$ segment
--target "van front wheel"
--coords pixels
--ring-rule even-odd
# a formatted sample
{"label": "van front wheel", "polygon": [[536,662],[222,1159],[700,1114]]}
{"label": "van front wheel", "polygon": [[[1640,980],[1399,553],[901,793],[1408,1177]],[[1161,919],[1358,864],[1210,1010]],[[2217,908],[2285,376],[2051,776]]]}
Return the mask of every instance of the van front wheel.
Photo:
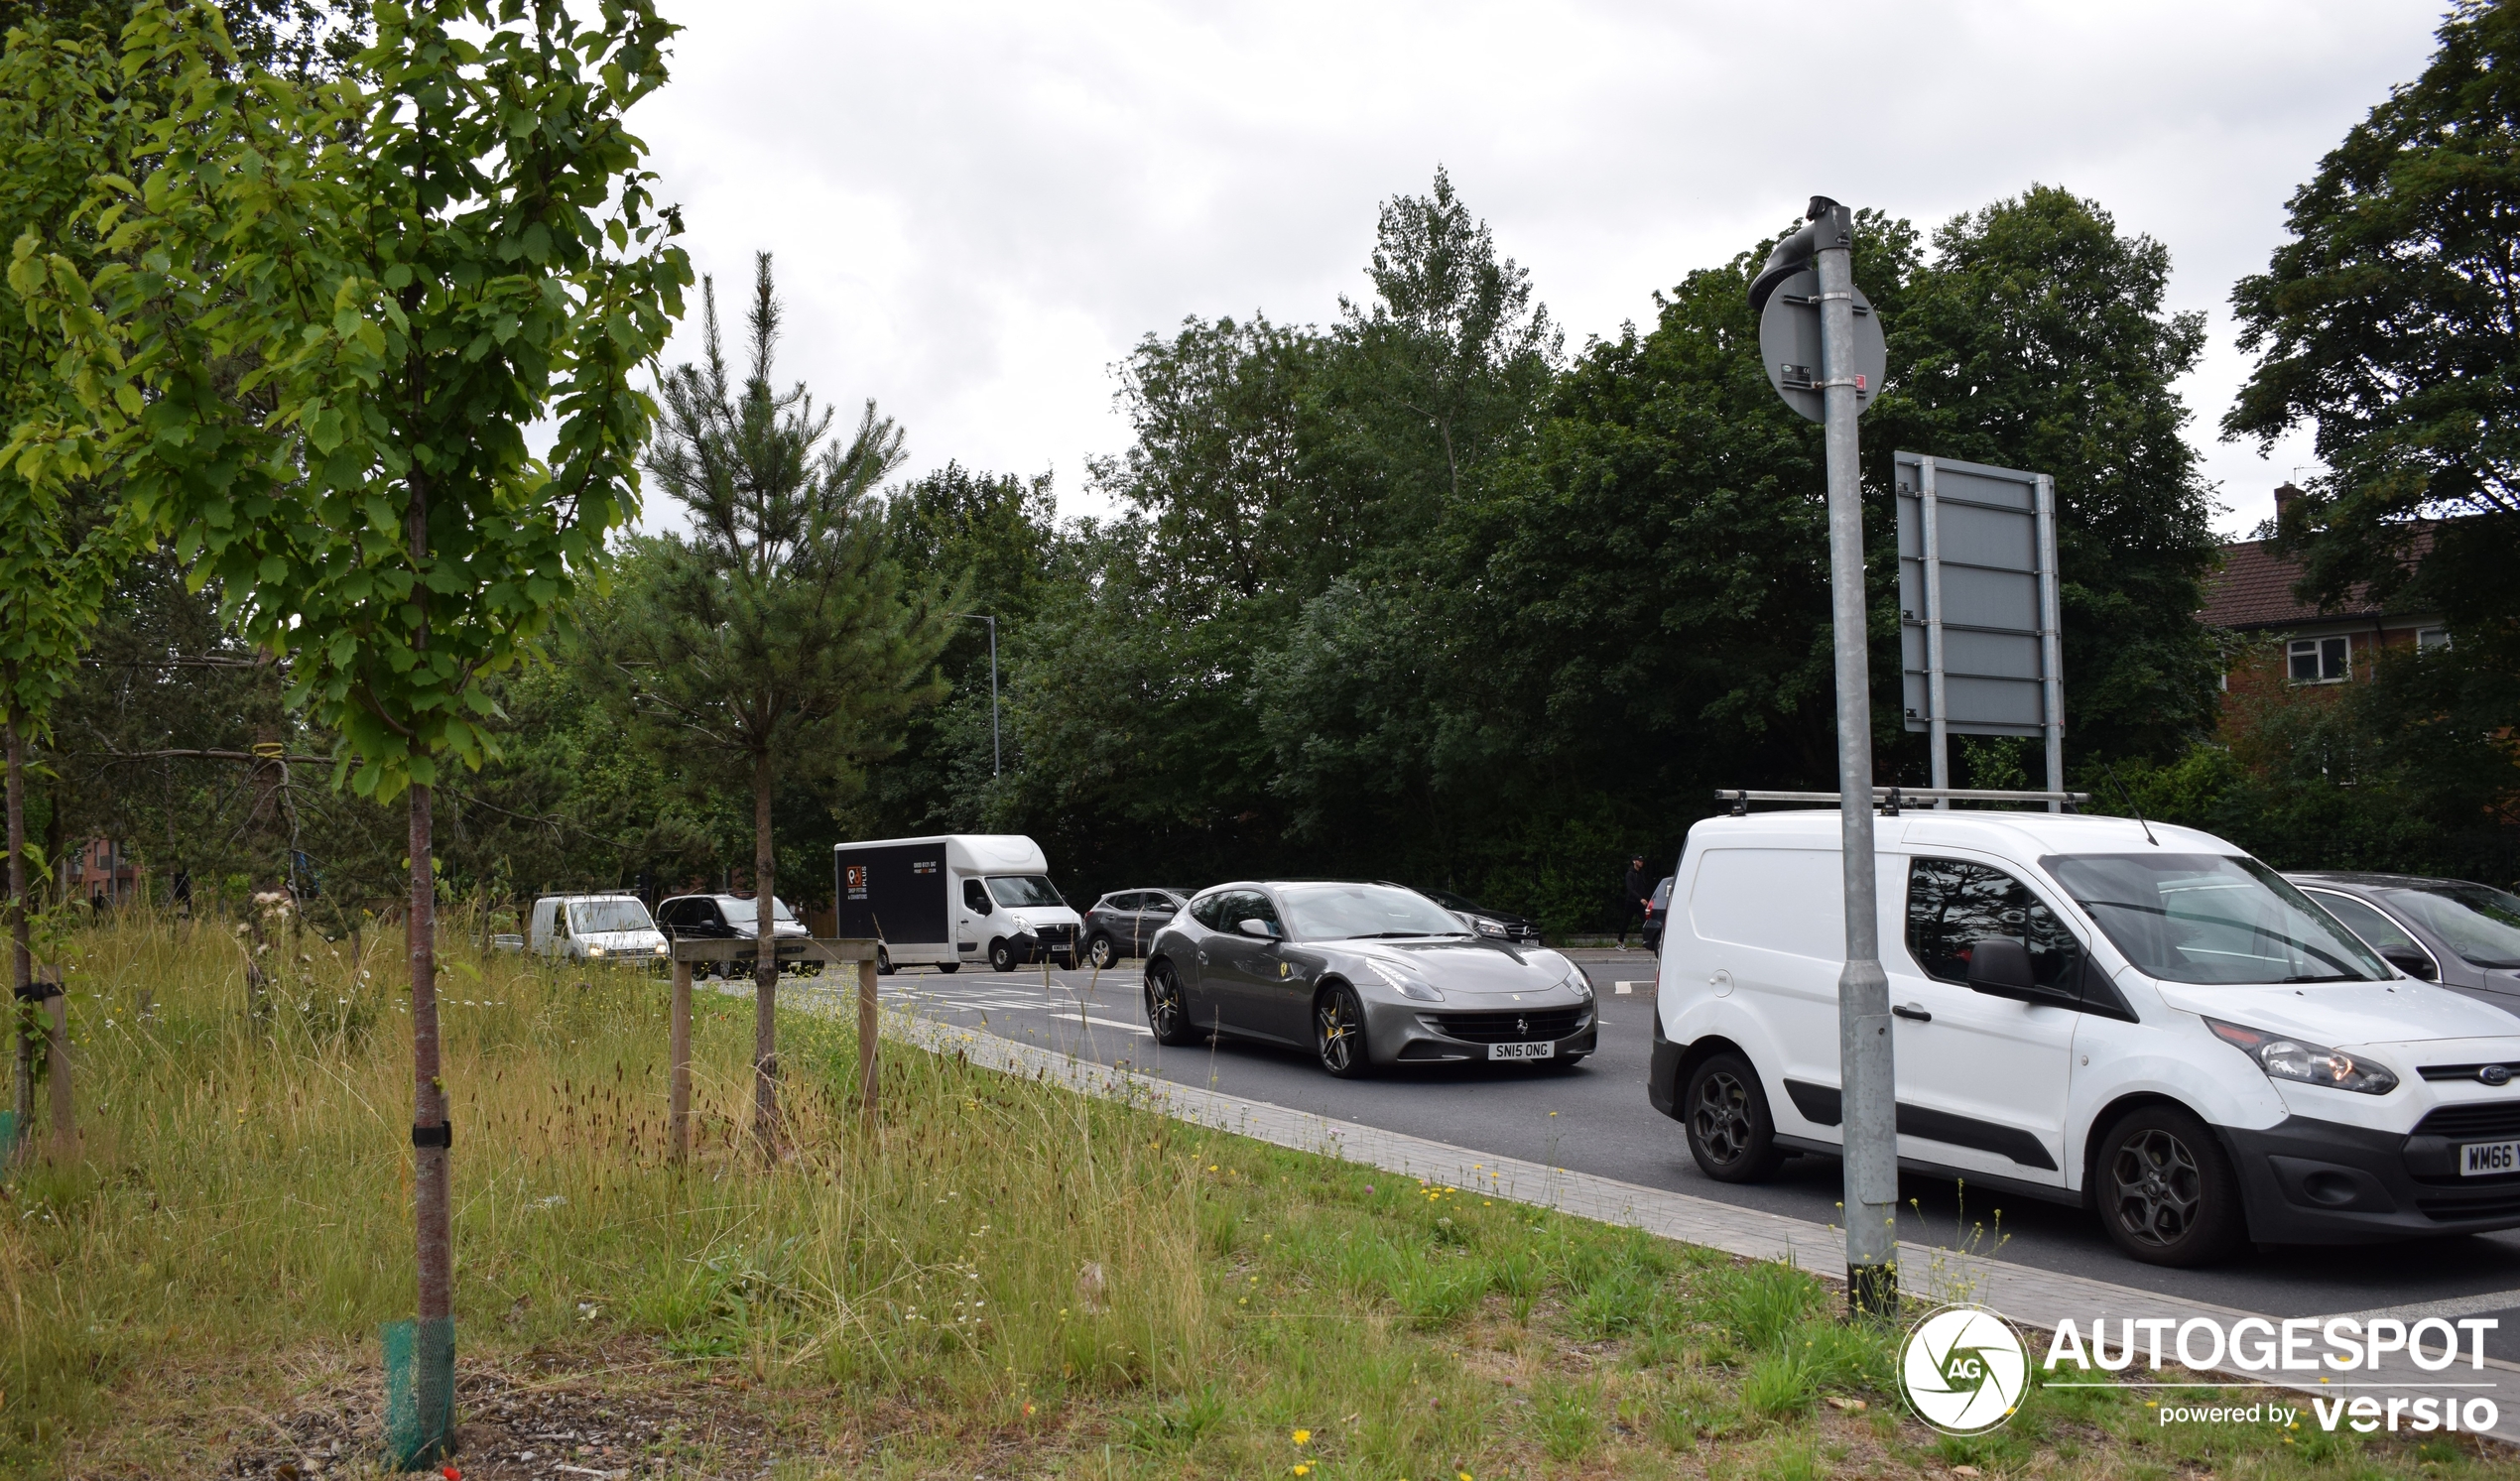
{"label": "van front wheel", "polygon": [[1714,1053],[1697,1065],[1688,1078],[1684,1099],[1684,1123],[1692,1156],[1705,1174],[1721,1182],[1749,1182],[1767,1179],[1784,1160],[1774,1141],[1773,1122],[1758,1075],[1751,1065],[1737,1053]]}
{"label": "van front wheel", "polygon": [[2247,1235],[2235,1174],[2211,1131],[2193,1114],[2172,1105],[2139,1107],[2111,1126],[2100,1147],[2097,1170],[2099,1215],[2109,1237],[2126,1254],[2144,1263],[2176,1267],[2205,1266],[2227,1256]]}

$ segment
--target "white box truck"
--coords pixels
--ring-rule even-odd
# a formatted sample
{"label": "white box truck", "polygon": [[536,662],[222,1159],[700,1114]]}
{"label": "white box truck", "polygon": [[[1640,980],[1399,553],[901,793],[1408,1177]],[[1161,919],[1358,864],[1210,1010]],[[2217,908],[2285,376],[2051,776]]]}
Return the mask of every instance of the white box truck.
{"label": "white box truck", "polygon": [[1033,839],[1019,835],[945,835],[845,843],[835,846],[835,894],[838,935],[882,941],[879,970],[928,963],[949,973],[968,960],[984,960],[992,970],[1006,971],[1044,958],[1069,967],[1076,962],[1081,922],[1049,881],[1047,859]]}

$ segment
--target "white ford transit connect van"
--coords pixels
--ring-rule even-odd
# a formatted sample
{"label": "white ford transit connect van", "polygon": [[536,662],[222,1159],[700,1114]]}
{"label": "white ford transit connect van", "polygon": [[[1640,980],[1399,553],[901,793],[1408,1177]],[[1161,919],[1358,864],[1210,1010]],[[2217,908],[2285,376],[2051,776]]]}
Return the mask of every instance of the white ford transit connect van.
{"label": "white ford transit connect van", "polygon": [[[1899,1154],[1903,1168],[2091,1208],[2123,1251],[2150,1264],[2196,1265],[2229,1253],[2242,1241],[2333,1243],[2520,1227],[2520,1028],[2510,1015],[2397,971],[2271,870],[2227,842],[2192,829],[2102,816],[1922,811],[1877,819],[1880,950],[1893,1006]],[[1661,966],[1650,1099],[1684,1126],[1694,1160],[1712,1178],[1753,1181],[1797,1152],[1835,1154],[1840,1147],[1838,978],[1843,959],[1840,818],[1834,809],[1707,819],[1693,826],[1676,877]]]}

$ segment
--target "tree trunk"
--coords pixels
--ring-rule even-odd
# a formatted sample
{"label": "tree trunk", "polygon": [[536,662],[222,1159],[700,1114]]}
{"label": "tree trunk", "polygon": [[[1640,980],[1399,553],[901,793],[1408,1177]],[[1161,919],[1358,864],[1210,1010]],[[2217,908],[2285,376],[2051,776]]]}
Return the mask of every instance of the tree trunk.
{"label": "tree trunk", "polygon": [[779,1068],[776,1050],[776,1001],[779,970],[774,929],[775,869],[772,826],[772,774],[768,755],[756,755],[754,767],[756,928],[755,1137],[765,1157],[777,1157],[780,1143],[780,1117],[778,1099]]}
{"label": "tree trunk", "polygon": [[25,851],[23,741],[17,721],[13,718],[6,725],[6,781],[5,785],[7,869],[10,915],[11,997],[8,1017],[15,1049],[16,1072],[14,1100],[16,1143],[20,1156],[33,1144],[28,1130],[33,1111],[33,1059],[28,1017],[33,977]]}
{"label": "tree trunk", "polygon": [[[415,1207],[418,1280],[418,1318],[425,1333],[433,1322],[446,1323],[451,1318],[451,1247],[448,1164],[450,1135],[441,1064],[440,1029],[435,984],[433,817],[431,787],[416,785],[410,789],[409,815],[410,896],[407,917],[407,941],[411,972],[415,1088]],[[421,1413],[425,1416],[446,1413],[442,1402],[423,1391]],[[431,1364],[420,1369],[424,1386],[432,1380]]]}

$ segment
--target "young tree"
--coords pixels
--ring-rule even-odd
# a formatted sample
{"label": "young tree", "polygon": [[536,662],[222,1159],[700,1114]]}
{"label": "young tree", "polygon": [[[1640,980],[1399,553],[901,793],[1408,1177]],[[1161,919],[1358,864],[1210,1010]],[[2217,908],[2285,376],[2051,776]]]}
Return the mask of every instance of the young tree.
{"label": "young tree", "polygon": [[[339,739],[334,777],[365,797],[407,800],[421,1423],[406,1462],[441,1449],[451,1424],[450,1133],[437,1023],[432,799],[452,758],[477,767],[485,756],[483,678],[515,663],[562,612],[632,508],[653,407],[632,379],[664,343],[690,276],[671,211],[659,219],[624,112],[663,83],[667,25],[649,0],[605,0],[591,28],[560,4],[442,0],[379,8],[375,41],[336,81],[305,82],[239,63],[211,13],[143,0],[125,32],[125,63],[174,73],[175,114],[148,142],[159,164],[144,184],[108,178],[98,224],[115,259],[91,272],[50,238],[21,237],[10,283],[57,313],[77,341],[61,372],[82,387],[84,416],[22,425],[11,446],[17,461],[123,479],[134,509],[174,538],[195,580],[218,578],[232,622],[292,665],[291,698]],[[549,427],[548,454],[529,451],[527,430]]]}
{"label": "young tree", "polygon": [[[23,1021],[34,982],[26,831],[26,751],[46,736],[56,702],[73,679],[106,592],[135,546],[133,526],[86,468],[38,454],[0,460],[0,729],[5,729],[6,824],[12,1001],[7,1017],[17,1049],[16,1126],[23,1139],[33,1107],[31,1057]],[[0,138],[8,141],[8,168],[0,173],[0,234],[43,240],[92,272],[102,250],[90,213],[96,179],[123,171],[153,77],[123,74],[101,30],[34,20],[10,30],[0,62]],[[63,323],[12,292],[0,291],[0,426],[13,427],[77,409],[76,388],[59,374],[66,345]],[[72,1146],[67,1058],[56,1057],[53,1138],[64,1153]]]}
{"label": "young tree", "polygon": [[847,442],[825,442],[833,418],[800,385],[781,391],[772,380],[780,317],[768,253],[757,256],[746,376],[735,381],[722,352],[712,285],[704,285],[705,364],[678,366],[662,383],[666,421],[647,467],[693,515],[692,535],[638,542],[632,575],[611,617],[592,635],[618,709],[642,745],[678,766],[697,790],[722,788],[728,768],[740,768],[753,802],[756,942],[755,1135],[766,1154],[779,1148],[773,795],[782,780],[855,785],[865,763],[897,749],[906,717],[945,693],[931,668],[956,626],[951,603],[904,593],[899,567],[885,555],[882,511],[868,495],[900,459],[901,433],[868,403]]}
{"label": "young tree", "polygon": [[[2242,348],[2263,356],[2222,425],[2226,436],[2267,442],[2304,422],[2315,425],[2317,452],[2328,467],[2278,535],[2306,559],[2308,594],[2336,603],[2367,581],[2374,599],[2390,599],[2415,580],[2424,588],[2406,600],[2439,602],[2466,646],[2484,639],[2520,654],[2520,601],[2508,573],[2520,547],[2520,316],[2512,293],[2520,252],[2512,221],[2520,199],[2520,6],[2462,0],[2439,29],[2439,51],[2417,81],[2398,88],[2349,133],[2288,204],[2291,239],[2274,251],[2267,272],[2244,279],[2232,293]],[[2417,545],[2424,519],[2436,520],[2428,555]]]}

